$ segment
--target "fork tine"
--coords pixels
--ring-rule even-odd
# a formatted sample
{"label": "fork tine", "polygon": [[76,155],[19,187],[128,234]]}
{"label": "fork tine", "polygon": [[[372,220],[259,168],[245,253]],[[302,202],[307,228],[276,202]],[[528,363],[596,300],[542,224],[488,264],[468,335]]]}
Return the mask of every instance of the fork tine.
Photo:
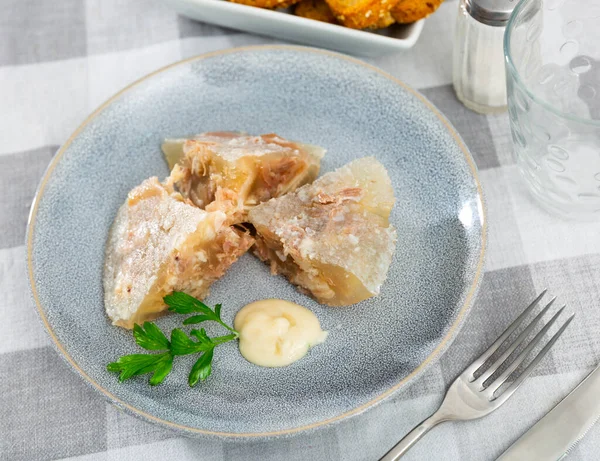
{"label": "fork tine", "polygon": [[546,313],[556,300],[555,296],[537,315],[531,322],[519,335],[515,340],[490,367],[479,376],[474,382],[479,382],[483,389],[483,383],[498,370],[498,369],[514,351],[526,338],[531,331]]}
{"label": "fork tine", "polygon": [[[519,355],[511,365],[492,383],[486,388],[486,392],[492,399],[494,394],[498,389],[509,377],[529,354],[534,347],[539,343],[544,335],[563,311],[566,306],[563,306],[542,329],[538,333],[531,342]],[[573,317],[573,314],[538,354],[531,363],[515,381],[514,384],[523,376],[527,377],[533,367],[541,360],[571,321]]]}
{"label": "fork tine", "polygon": [[537,344],[541,341],[545,334],[556,321],[560,314],[562,313],[566,306],[564,306],[558,311],[557,311],[547,324],[539,331],[533,339],[517,357],[506,369],[503,373],[499,376],[486,388],[487,392],[491,395],[499,388],[525,359]]}
{"label": "fork tine", "polygon": [[553,336],[550,340],[532,361],[506,390],[494,400],[500,405],[506,401],[520,386],[531,373],[537,365],[545,356],[574,318],[575,314],[571,314],[571,316],[567,319],[563,325]]}
{"label": "fork tine", "polygon": [[515,331],[525,318],[534,308],[546,293],[548,289],[544,289],[532,303],[525,310],[502,334],[486,351],[465,370],[472,377],[475,372],[491,357],[507,338]]}

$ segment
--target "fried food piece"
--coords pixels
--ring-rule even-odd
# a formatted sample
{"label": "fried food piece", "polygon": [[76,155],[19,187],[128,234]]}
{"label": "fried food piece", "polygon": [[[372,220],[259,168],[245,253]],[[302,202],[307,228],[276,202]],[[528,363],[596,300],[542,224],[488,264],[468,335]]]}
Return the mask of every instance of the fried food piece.
{"label": "fried food piece", "polygon": [[384,16],[380,17],[378,21],[373,25],[368,28],[370,29],[380,29],[388,27],[396,22],[396,21],[392,15],[392,14],[388,12]]}
{"label": "fried food piece", "polygon": [[298,16],[332,24],[337,24],[338,22],[335,17],[335,16],[328,5],[324,0],[302,0],[295,5],[294,13]]}
{"label": "fried food piece", "polygon": [[[296,6],[294,12],[297,15],[303,17],[333,24],[339,24],[334,14],[328,4],[323,0],[301,0]],[[392,15],[388,12],[379,18],[375,23],[368,27],[370,29],[379,29],[387,27],[396,22]]]}
{"label": "fried food piece", "polygon": [[350,28],[358,29],[373,28],[386,18],[389,20],[388,15],[395,4],[397,0],[325,0],[333,12],[337,20],[343,25]]}
{"label": "fried food piece", "polygon": [[397,4],[391,10],[392,15],[398,23],[403,24],[412,23],[428,16],[437,10],[443,1],[444,0],[399,0]]}
{"label": "fried food piece", "polygon": [[352,162],[285,196],[268,201],[249,211],[249,220],[257,232],[254,253],[262,260],[270,265],[273,274],[281,273],[302,290],[310,294],[322,303],[334,306],[353,304],[378,294],[387,274],[395,247],[396,233],[388,218],[395,200],[389,177],[383,165],[373,158],[367,157]]}
{"label": "fried food piece", "polygon": [[[320,147],[288,141],[274,134],[251,136],[245,134],[224,132],[202,134],[190,140],[167,141],[163,148],[170,163],[177,161],[167,182],[171,185],[193,204],[208,211],[223,211],[228,217],[228,224],[244,223],[248,209],[274,197],[278,197],[314,180],[318,174],[321,160],[325,150]],[[178,142],[181,148],[178,156],[176,147]]]}
{"label": "fried food piece", "polygon": [[277,9],[283,9],[288,8],[298,3],[301,0],[283,0],[281,3],[280,2],[276,8]]}
{"label": "fried food piece", "polygon": [[153,177],[131,190],[126,201],[119,210],[111,228],[107,244],[103,279],[105,308],[113,324],[127,328],[159,316],[165,311],[164,296],[174,291],[183,291],[195,297],[203,298],[208,295],[210,285],[222,275],[254,242],[252,237],[225,224],[227,216],[222,211],[208,212],[186,203],[181,195],[170,190]]}
{"label": "fried food piece", "polygon": [[230,0],[231,2],[251,6],[268,9],[282,8],[286,8],[298,3],[299,0]]}

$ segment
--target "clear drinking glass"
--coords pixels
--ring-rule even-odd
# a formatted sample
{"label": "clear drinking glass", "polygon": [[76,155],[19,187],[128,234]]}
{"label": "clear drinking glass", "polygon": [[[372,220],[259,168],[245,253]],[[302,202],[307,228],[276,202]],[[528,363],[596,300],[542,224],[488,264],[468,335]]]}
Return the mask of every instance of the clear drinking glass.
{"label": "clear drinking glass", "polygon": [[506,63],[508,108],[516,162],[533,195],[548,209],[564,217],[583,219],[600,219],[600,0],[522,0],[513,12],[505,33],[504,50]]}

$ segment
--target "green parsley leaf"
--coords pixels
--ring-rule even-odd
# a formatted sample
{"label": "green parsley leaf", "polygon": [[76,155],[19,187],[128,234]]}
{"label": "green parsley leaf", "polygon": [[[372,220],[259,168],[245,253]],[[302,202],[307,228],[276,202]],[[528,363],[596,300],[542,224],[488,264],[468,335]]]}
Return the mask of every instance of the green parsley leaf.
{"label": "green parsley leaf", "polygon": [[199,381],[205,381],[211,373],[212,369],[212,363],[214,348],[212,348],[207,351],[197,360],[189,374],[188,381],[190,387],[194,387]]}
{"label": "green parsley leaf", "polygon": [[160,329],[152,322],[145,322],[142,327],[135,323],[133,330],[133,335],[137,344],[141,347],[148,350],[164,350],[170,348],[170,342]]}
{"label": "green parsley leaf", "polygon": [[221,316],[221,304],[215,305],[214,311],[208,306],[199,300],[183,292],[174,292],[162,298],[169,307],[169,311],[184,314],[198,313],[199,315],[192,316],[184,321],[184,325],[200,323],[206,321],[213,321],[217,322],[229,330],[233,333],[238,334],[234,329],[222,321]]}
{"label": "green parsley leaf", "polygon": [[174,292],[162,298],[169,307],[169,311],[175,312],[181,314],[202,313],[216,320],[220,320],[220,319],[213,310],[201,301],[183,292]]}
{"label": "green parsley leaf", "polygon": [[205,330],[203,328],[199,330],[195,329],[190,330],[190,334],[198,339],[200,343],[212,343]]}
{"label": "green parsley leaf", "polygon": [[156,367],[153,375],[149,381],[149,384],[153,386],[160,384],[171,371],[173,366],[173,356],[169,354],[169,358],[160,362]]}
{"label": "green parsley leaf", "polygon": [[171,333],[171,352],[175,355],[186,355],[206,351],[214,346],[207,335],[208,342],[203,340],[199,342],[194,341],[187,336],[181,329],[174,329]]}
{"label": "green parsley leaf", "polygon": [[160,384],[171,370],[173,357],[168,351],[160,354],[133,354],[120,357],[118,360],[107,365],[107,370],[113,372],[120,372],[119,381],[122,382],[135,376],[150,373],[154,373],[149,383],[153,385]]}

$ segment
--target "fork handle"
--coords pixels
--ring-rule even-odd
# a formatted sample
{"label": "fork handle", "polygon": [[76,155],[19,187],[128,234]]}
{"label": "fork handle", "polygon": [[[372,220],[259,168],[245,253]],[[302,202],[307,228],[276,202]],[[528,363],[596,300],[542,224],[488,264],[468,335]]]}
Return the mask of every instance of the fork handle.
{"label": "fork handle", "polygon": [[408,450],[430,430],[437,425],[447,420],[448,419],[443,417],[437,412],[436,412],[416,427],[403,438],[386,454],[379,461],[396,461],[402,457]]}

